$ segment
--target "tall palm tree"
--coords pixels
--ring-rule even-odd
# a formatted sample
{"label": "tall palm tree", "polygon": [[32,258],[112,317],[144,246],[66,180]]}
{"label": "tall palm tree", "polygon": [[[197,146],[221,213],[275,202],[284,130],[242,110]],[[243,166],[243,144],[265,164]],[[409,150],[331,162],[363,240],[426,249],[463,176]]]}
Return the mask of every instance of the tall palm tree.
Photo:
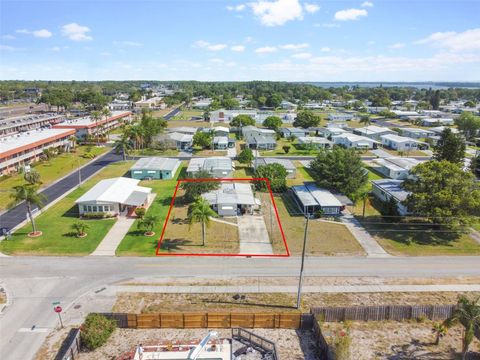
{"label": "tall palm tree", "polygon": [[32,224],[33,235],[37,233],[37,229],[32,213],[32,206],[36,205],[37,207],[41,208],[46,200],[46,197],[42,194],[37,192],[38,188],[38,185],[24,184],[13,187],[14,193],[10,195],[13,200],[10,206],[12,207],[20,202],[25,201],[27,212]]}
{"label": "tall palm tree", "polygon": [[74,151],[76,146],[77,140],[76,136],[71,136],[69,139],[70,142],[72,147],[72,151],[73,149]]}
{"label": "tall palm tree", "polygon": [[37,171],[32,169],[32,170],[29,171],[24,173],[24,179],[28,184],[33,185],[37,184],[41,184],[40,175]]}
{"label": "tall palm tree", "polygon": [[90,116],[95,122],[95,131],[97,146],[99,146],[99,138],[98,133],[99,135],[99,130],[98,121],[101,120],[102,114],[100,111],[94,110],[96,111],[92,111]]}
{"label": "tall palm tree", "polygon": [[362,115],[360,119],[360,123],[365,125],[366,126],[370,125],[371,124],[371,120],[370,115]]}
{"label": "tall palm tree", "polygon": [[123,161],[126,161],[126,158],[130,150],[132,149],[131,142],[130,138],[126,136],[122,136],[121,138],[115,141],[115,146],[117,150],[120,150],[121,149],[123,157]]}
{"label": "tall palm tree", "polygon": [[475,330],[480,327],[480,297],[473,300],[471,300],[464,296],[461,296],[458,301],[457,308],[451,317],[444,322],[445,326],[448,328],[454,324],[459,323],[463,325],[465,329],[463,333],[462,346],[462,359],[465,360],[470,345],[475,335]]}
{"label": "tall palm tree", "polygon": [[[109,108],[107,107],[106,107],[102,109],[101,113],[105,118],[106,121],[112,114]],[[107,140],[109,140],[109,136],[108,131],[106,132],[107,136]]]}
{"label": "tall palm tree", "polygon": [[188,217],[190,224],[199,223],[199,221],[202,225],[202,246],[205,246],[206,231],[206,227],[208,227],[210,223],[210,217],[218,217],[217,213],[213,210],[211,208],[209,204],[206,200],[202,198],[198,198],[190,207]]}

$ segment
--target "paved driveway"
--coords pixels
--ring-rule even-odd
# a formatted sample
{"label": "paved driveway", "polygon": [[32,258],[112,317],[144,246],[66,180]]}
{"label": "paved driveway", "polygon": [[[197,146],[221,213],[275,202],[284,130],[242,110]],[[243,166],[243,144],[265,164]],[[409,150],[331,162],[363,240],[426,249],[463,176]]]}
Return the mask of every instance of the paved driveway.
{"label": "paved driveway", "polygon": [[263,217],[263,216],[248,215],[238,216],[238,223],[240,243],[240,254],[273,254],[273,252],[268,233]]}

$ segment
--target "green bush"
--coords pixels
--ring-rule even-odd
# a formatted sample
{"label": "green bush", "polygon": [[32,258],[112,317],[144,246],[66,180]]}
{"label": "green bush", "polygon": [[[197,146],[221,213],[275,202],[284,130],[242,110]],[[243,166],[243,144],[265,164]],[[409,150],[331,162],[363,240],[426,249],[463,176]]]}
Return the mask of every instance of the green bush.
{"label": "green bush", "polygon": [[90,350],[93,350],[105,344],[108,339],[113,332],[116,328],[116,321],[107,318],[101,315],[97,314],[89,314],[81,328],[81,341],[83,346]]}
{"label": "green bush", "polygon": [[99,219],[110,218],[115,217],[115,214],[108,213],[102,212],[96,212],[94,213],[83,213],[82,216],[83,218],[88,219]]}
{"label": "green bush", "polygon": [[135,211],[136,216],[140,219],[143,219],[144,215],[145,217],[146,209],[144,208],[136,208]]}

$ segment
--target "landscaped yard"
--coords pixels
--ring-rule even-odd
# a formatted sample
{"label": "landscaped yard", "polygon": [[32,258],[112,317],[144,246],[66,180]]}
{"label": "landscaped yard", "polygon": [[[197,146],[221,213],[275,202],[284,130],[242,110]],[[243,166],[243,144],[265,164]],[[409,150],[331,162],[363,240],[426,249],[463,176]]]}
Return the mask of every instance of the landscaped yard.
{"label": "landscaped yard", "polygon": [[[298,146],[296,139],[292,142],[285,138],[281,138],[277,141],[277,145],[275,150],[264,151],[260,151],[260,156],[276,156],[280,155],[285,156],[315,156],[319,151],[315,149],[304,149]],[[283,150],[283,146],[290,146],[289,152],[287,153]]]}
{"label": "landscaped yard", "polygon": [[[35,164],[34,169],[40,173],[43,188],[48,185],[66,175],[91,160],[82,156],[87,152],[87,146],[77,146],[77,150],[76,153],[65,153],[61,154],[47,162],[48,161],[42,161]],[[0,211],[5,210],[11,202],[10,196],[13,191],[13,187],[24,183],[23,174],[17,174],[0,180]],[[108,147],[100,147],[90,146],[90,153],[94,154],[97,156],[111,149]]]}
{"label": "landscaped yard", "polygon": [[203,113],[205,113],[201,110],[181,110],[180,112],[171,119],[171,121],[175,121],[179,120],[180,121],[189,120],[193,117],[203,117]]}
{"label": "landscaped yard", "polygon": [[155,149],[142,149],[140,150],[134,150],[129,152],[130,157],[131,156],[139,156],[137,155],[144,156],[177,156],[180,152],[176,149],[157,150]]}
{"label": "landscaped yard", "polygon": [[72,224],[78,221],[78,213],[74,201],[102,179],[123,176],[134,163],[130,161],[111,164],[72,192],[63,199],[40,215],[35,219],[38,229],[42,231],[43,235],[37,238],[31,238],[26,235],[31,231],[31,224],[29,223],[14,233],[11,239],[0,242],[0,251],[7,254],[22,255],[87,255],[93,251],[104,237],[114,223],[114,219],[100,220],[83,220],[89,224],[87,231],[88,235],[84,238],[78,238],[73,235]]}
{"label": "landscaped yard", "polygon": [[189,127],[210,127],[211,123],[203,121],[197,121],[179,120],[175,120],[173,119],[167,122],[167,128],[184,127],[182,126]]}
{"label": "landscaped yard", "polygon": [[[364,251],[345,225],[328,221],[316,220],[310,220],[307,236],[307,254],[312,255],[363,255]],[[290,251],[291,255],[300,255],[302,251],[305,221],[304,215],[300,213],[298,208],[289,195],[284,195],[274,197],[280,219]],[[276,240],[280,235],[274,231],[273,242],[274,252],[277,253],[284,251],[283,244]]]}

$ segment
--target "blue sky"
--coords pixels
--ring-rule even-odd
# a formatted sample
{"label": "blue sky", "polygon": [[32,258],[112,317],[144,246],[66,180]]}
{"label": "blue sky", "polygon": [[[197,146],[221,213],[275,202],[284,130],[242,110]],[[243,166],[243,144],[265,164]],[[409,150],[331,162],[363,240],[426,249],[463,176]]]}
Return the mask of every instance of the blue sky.
{"label": "blue sky", "polygon": [[480,81],[480,1],[419,0],[317,1],[284,0],[272,1],[129,1],[125,0],[93,1],[8,1],[0,0],[0,79],[101,80],[144,79],[163,80],[263,80],[302,81]]}

